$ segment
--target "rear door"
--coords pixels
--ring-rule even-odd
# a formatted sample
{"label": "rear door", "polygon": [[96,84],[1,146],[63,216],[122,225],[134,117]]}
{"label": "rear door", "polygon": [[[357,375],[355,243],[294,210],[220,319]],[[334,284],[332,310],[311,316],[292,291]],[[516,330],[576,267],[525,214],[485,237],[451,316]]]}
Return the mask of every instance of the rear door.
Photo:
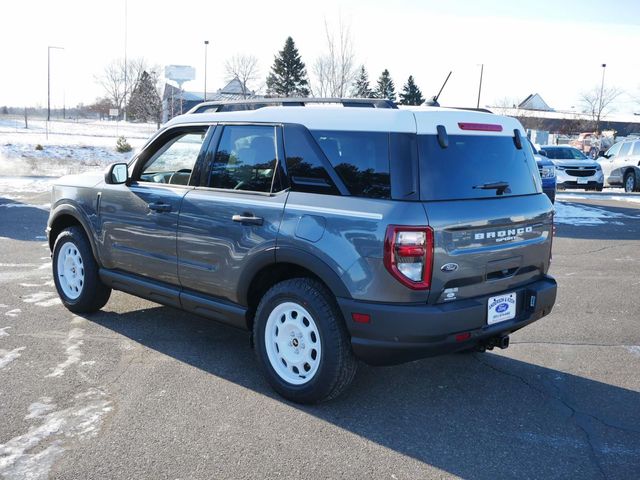
{"label": "rear door", "polygon": [[[421,197],[431,226],[434,231],[434,253],[433,276],[429,303],[440,303],[494,293],[506,293],[545,274],[548,269],[551,243],[552,207],[547,197],[541,194],[540,178],[532,152],[527,141],[515,142],[513,127],[489,124],[469,123],[465,131],[453,124],[447,126],[446,142],[427,129],[419,127],[418,142],[420,159]],[[486,130],[494,126],[495,133]],[[521,138],[526,138],[522,131]]]}
{"label": "rear door", "polygon": [[218,125],[206,158],[205,167],[198,187],[187,193],[183,200],[178,227],[178,271],[181,285],[186,289],[203,293],[238,303],[238,289],[242,273],[252,261],[275,261],[276,240],[288,193],[283,182],[284,177],[281,173],[282,143],[281,127],[276,125]]}
{"label": "rear door", "polygon": [[617,155],[615,155],[612,159],[610,178],[611,179],[610,183],[617,184],[622,184],[624,173],[630,162],[630,156],[632,152],[632,147],[634,142],[623,142]]}

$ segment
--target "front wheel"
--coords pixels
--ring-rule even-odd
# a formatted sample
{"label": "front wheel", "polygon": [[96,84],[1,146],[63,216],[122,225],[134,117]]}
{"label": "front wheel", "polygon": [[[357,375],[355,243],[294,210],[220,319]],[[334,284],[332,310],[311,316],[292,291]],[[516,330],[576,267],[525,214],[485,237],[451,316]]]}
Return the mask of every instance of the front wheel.
{"label": "front wheel", "polygon": [[60,298],[65,307],[75,313],[89,313],[97,311],[107,303],[111,293],[111,289],[102,283],[99,277],[97,263],[94,258],[89,242],[82,228],[73,226],[62,231],[56,239],[53,251],[53,272],[54,282]]}
{"label": "front wheel", "polygon": [[314,403],[329,400],[336,397],[351,384],[357,369],[357,361],[351,349],[349,338],[342,316],[330,292],[320,282],[307,278],[297,278],[280,282],[267,291],[259,303],[255,318],[253,332],[257,358],[272,387],[285,398],[300,403]]}
{"label": "front wheel", "polygon": [[634,171],[630,171],[625,174],[624,179],[624,184],[625,192],[631,193],[632,192],[638,191],[638,179],[636,174]]}

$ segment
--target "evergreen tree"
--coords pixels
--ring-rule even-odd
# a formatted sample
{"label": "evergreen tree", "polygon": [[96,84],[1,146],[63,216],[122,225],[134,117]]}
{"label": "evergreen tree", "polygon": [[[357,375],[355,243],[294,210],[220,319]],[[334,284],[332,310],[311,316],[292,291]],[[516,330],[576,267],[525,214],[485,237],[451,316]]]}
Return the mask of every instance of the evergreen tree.
{"label": "evergreen tree", "polygon": [[378,80],[376,89],[374,93],[377,98],[386,99],[394,101],[396,100],[396,96],[394,83],[391,78],[388,69],[385,69],[382,73]]}
{"label": "evergreen tree", "polygon": [[307,97],[310,93],[305,65],[302,61],[299,53],[292,38],[288,36],[283,49],[275,58],[271,71],[266,80],[268,93],[288,97],[294,96]]}
{"label": "evergreen tree", "polygon": [[368,75],[364,66],[362,65],[359,72],[358,76],[355,81],[353,85],[352,92],[352,96],[358,98],[374,98],[375,96],[373,91],[371,90],[368,78]]}
{"label": "evergreen tree", "polygon": [[154,121],[159,122],[161,118],[162,106],[162,102],[155,85],[155,79],[147,71],[143,71],[131,94],[127,108],[130,120],[143,122]]}
{"label": "evergreen tree", "polygon": [[411,74],[408,78],[407,83],[403,86],[403,90],[400,94],[400,104],[405,105],[420,105],[425,101],[420,90],[416,84]]}

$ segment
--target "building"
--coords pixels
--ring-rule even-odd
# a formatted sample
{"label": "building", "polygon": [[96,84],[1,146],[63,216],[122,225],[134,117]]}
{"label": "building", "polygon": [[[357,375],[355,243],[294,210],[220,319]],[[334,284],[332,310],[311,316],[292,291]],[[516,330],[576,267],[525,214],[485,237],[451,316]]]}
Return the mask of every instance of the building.
{"label": "building", "polygon": [[[527,130],[540,130],[560,134],[577,134],[594,130],[596,124],[590,114],[576,111],[556,111],[546,103],[539,94],[535,93],[528,96],[519,104],[512,107],[488,107],[495,113],[518,118]],[[600,122],[602,130],[614,130],[617,136],[625,136],[640,133],[640,115],[633,113],[616,113],[608,114],[602,117]]]}
{"label": "building", "polygon": [[[204,101],[204,92],[192,92],[183,90],[168,83],[165,84],[162,101],[162,106],[163,110],[162,121],[164,123],[176,116],[187,112],[196,105]],[[241,81],[236,77],[228,83],[222,88],[214,92],[207,92],[207,101],[235,100],[239,100],[251,98],[256,98],[255,91],[246,90]]]}

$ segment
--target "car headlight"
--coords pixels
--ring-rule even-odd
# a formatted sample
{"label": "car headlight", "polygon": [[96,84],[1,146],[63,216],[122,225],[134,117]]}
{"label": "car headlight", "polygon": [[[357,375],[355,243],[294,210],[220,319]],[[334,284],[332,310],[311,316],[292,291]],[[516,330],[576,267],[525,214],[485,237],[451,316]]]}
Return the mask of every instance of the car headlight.
{"label": "car headlight", "polygon": [[541,177],[544,178],[554,178],[556,174],[555,173],[555,167],[553,166],[544,166],[540,171]]}

